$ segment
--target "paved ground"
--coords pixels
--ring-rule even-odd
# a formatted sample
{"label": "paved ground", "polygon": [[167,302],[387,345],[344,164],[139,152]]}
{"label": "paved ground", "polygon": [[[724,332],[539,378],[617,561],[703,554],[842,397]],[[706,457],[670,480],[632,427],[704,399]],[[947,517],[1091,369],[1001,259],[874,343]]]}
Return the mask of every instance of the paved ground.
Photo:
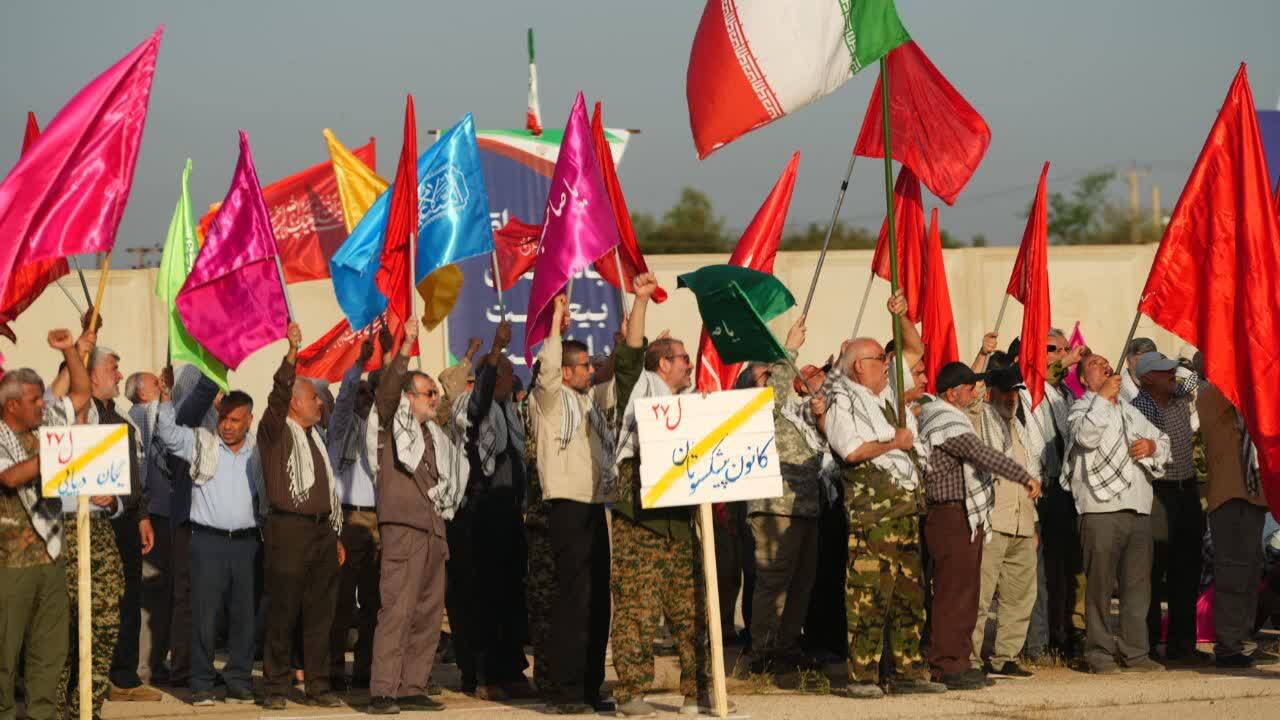
{"label": "paved ground", "polygon": [[[1251,671],[1175,670],[1159,674],[1094,676],[1061,667],[1040,668],[1034,680],[1004,680],[985,690],[932,696],[895,697],[872,701],[850,700],[836,694],[813,694],[779,690],[759,681],[730,680],[730,694],[738,709],[731,717],[791,719],[812,718],[1004,718],[1010,720],[1036,718],[1104,720],[1157,717],[1161,720],[1215,717],[1224,720],[1253,717],[1274,717],[1280,704],[1280,665]],[[364,717],[361,707],[366,700],[363,695],[352,695],[350,707],[321,711],[290,702],[285,712],[264,713],[260,708],[220,704],[211,708],[193,708],[172,695],[157,703],[108,703],[103,714],[105,719],[142,718],[153,720],[200,717],[224,720]],[[546,717],[538,703],[504,705],[480,701],[446,690],[444,713],[402,713],[406,718],[499,718],[506,720]],[[648,699],[671,718],[682,699],[673,692],[676,670],[673,657],[659,659],[659,689]],[[448,687],[453,679],[446,675],[439,678]]]}

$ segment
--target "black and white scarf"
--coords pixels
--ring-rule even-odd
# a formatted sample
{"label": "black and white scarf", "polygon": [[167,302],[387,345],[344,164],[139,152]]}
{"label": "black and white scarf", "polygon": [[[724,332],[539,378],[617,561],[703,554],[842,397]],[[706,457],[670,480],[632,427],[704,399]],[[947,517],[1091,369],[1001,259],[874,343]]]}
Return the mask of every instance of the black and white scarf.
{"label": "black and white scarf", "polygon": [[[17,495],[35,531],[43,541],[51,559],[57,560],[63,552],[64,541],[63,526],[61,521],[62,505],[59,498],[42,498],[41,479],[17,488]],[[10,429],[7,423],[0,421],[0,472],[39,455],[28,450],[17,434]],[[69,397],[53,398],[47,403],[43,418],[43,425],[71,425],[75,417],[74,409]]]}
{"label": "black and white scarf", "polygon": [[[480,422],[476,432],[476,450],[481,463],[481,471],[487,477],[492,476],[496,467],[496,458],[509,449],[513,450],[519,458],[523,458],[525,453],[524,424],[517,414],[513,403],[494,400],[490,405],[488,413]],[[452,421],[463,439],[472,426],[467,413],[467,407],[473,391],[468,391],[463,393],[453,405]]]}
{"label": "black and white scarf", "polygon": [[403,395],[392,419],[392,439],[397,462],[410,474],[416,472],[426,452],[426,442],[424,431],[431,434],[436,461],[437,483],[427,493],[436,510],[445,521],[451,520],[464,501],[469,471],[469,463],[465,455],[450,436],[433,419],[421,424],[413,417],[407,395]]}
{"label": "black and white scarf", "polygon": [[[876,396],[868,388],[834,372],[828,379],[826,390],[829,406],[828,412],[850,412],[858,437],[881,442],[893,441],[897,429],[886,416],[884,399]],[[890,473],[898,487],[906,492],[914,491],[919,485],[918,473],[910,454],[901,450],[892,450],[869,460],[873,465]],[[908,428],[915,431],[915,419],[912,413],[906,413]],[[927,448],[918,440],[916,450],[918,454],[927,454]]]}
{"label": "black and white scarf", "polygon": [[590,392],[586,394],[587,406],[585,417],[578,400],[581,396],[570,388],[564,387],[560,393],[562,406],[561,427],[558,439],[560,450],[564,451],[577,433],[584,428],[597,437],[602,451],[600,467],[601,479],[600,484],[603,497],[612,498],[616,477],[616,456],[618,444],[610,423]]}
{"label": "black and white scarf", "polygon": [[[316,472],[322,470],[326,475],[329,492],[330,520],[335,532],[340,532],[342,523],[342,512],[337,498],[334,475],[323,440],[314,426],[310,428],[304,428],[291,418],[287,418],[286,423],[292,438],[292,449],[287,465],[290,496],[295,503],[301,503],[307,499],[315,482]],[[322,468],[315,468],[310,442],[313,438],[319,449],[323,464]],[[197,472],[193,466],[193,475]]]}
{"label": "black and white scarf", "polygon": [[[193,486],[203,486],[212,480],[216,472],[221,441],[217,435],[202,427],[193,429],[194,435],[194,454],[190,467],[190,475]],[[254,436],[248,435],[244,441],[252,455],[247,465],[248,478],[253,487],[257,500],[256,512],[259,517],[265,517],[270,510],[260,458]],[[293,461],[291,456],[290,463],[291,469]],[[290,469],[291,484],[293,475]]]}
{"label": "black and white scarf", "polygon": [[[942,444],[956,437],[974,433],[974,426],[963,412],[949,403],[941,400],[935,400],[922,405],[918,420],[921,439],[929,449],[928,459],[932,460],[932,455]],[[967,462],[962,464],[965,492],[964,504],[972,539],[981,529],[984,534],[984,542],[990,539],[992,532],[990,518],[995,503],[994,479],[990,473],[981,472]]]}

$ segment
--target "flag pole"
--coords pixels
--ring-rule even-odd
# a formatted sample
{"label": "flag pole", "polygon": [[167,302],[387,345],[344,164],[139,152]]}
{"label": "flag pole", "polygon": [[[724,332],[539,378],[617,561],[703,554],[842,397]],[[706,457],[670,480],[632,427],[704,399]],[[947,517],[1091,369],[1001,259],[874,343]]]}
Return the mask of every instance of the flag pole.
{"label": "flag pole", "polygon": [[[881,72],[881,97],[884,150],[884,167],[887,227],[891,276],[891,295],[897,294],[899,287],[899,270],[894,212],[890,111],[889,106],[889,73],[886,59],[882,56],[879,61]],[[902,373],[894,371],[893,379],[897,404],[897,427],[901,428],[906,426],[903,379]],[[902,338],[901,315],[891,314],[895,352],[902,354]]]}
{"label": "flag pole", "polygon": [[718,573],[715,554],[715,536],[712,504],[704,502],[698,505],[698,517],[701,534],[701,551],[703,568],[704,594],[707,603],[708,619],[708,637],[711,652],[712,714],[717,717],[723,718],[728,716],[727,691],[725,677],[725,667],[717,577]]}
{"label": "flag pole", "polygon": [[[417,237],[416,228],[411,228],[408,242],[409,264],[409,272],[408,276],[409,286],[409,317],[406,322],[417,322],[415,293],[416,289],[416,243]],[[419,352],[415,359],[415,365],[417,370],[421,371],[422,346],[419,342]],[[415,203],[420,202],[420,198],[415,198]],[[415,186],[415,195],[419,192]]]}
{"label": "flag pole", "polygon": [[618,287],[619,301],[619,306],[624,316],[630,313],[627,306],[625,282],[625,278],[621,261],[619,247],[615,245],[614,255],[615,265],[619,283]]}
{"label": "flag pole", "polygon": [[1002,325],[1002,321],[1007,307],[1010,296],[1006,293],[1003,298],[993,332],[998,334],[999,331]]}
{"label": "flag pole", "polygon": [[1141,315],[1141,311],[1136,311],[1129,330],[1116,367],[1113,369],[1117,373],[1124,372],[1127,359],[1129,346],[1135,334]]}
{"label": "flag pole", "polygon": [[70,255],[69,258],[72,264],[75,268],[78,274],[79,278],[85,297],[86,302],[91,302],[91,296],[84,273],[79,263],[76,255]]}
{"label": "flag pole", "polygon": [[286,305],[288,320],[291,323],[297,319],[293,309],[281,262],[279,258],[279,250],[277,244],[277,251],[273,257],[276,267]]}
{"label": "flag pole", "polygon": [[859,332],[863,316],[869,297],[871,289],[875,276],[874,269],[869,275],[864,293],[854,325],[852,337],[857,337]]}
{"label": "flag pole", "polygon": [[68,291],[62,283],[60,278],[55,281],[57,285],[80,315],[83,315],[84,310],[75,299],[73,295]]}
{"label": "flag pole", "polygon": [[[801,316],[807,318],[816,289],[819,277],[822,270],[835,224],[838,218],[854,168],[857,155],[851,152],[850,160],[846,173],[840,185],[832,215],[827,229]],[[864,308],[866,300],[864,296]]]}
{"label": "flag pole", "polygon": [[491,261],[494,283],[500,310],[500,322],[506,321],[506,310],[503,296],[502,279],[499,262],[496,251],[491,252]]}

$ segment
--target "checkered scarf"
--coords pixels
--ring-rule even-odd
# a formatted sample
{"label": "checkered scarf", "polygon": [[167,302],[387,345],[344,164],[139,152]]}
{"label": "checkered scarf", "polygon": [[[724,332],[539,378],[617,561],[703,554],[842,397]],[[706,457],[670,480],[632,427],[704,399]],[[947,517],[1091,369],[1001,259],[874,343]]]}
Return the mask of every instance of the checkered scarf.
{"label": "checkered scarf", "polygon": [[[292,436],[292,451],[287,463],[287,472],[290,480],[289,487],[291,497],[295,503],[301,503],[308,497],[311,489],[314,485],[317,471],[323,470],[328,479],[330,514],[331,524],[336,532],[341,531],[342,513],[337,498],[335,480],[323,439],[314,427],[304,428],[290,417],[285,421]],[[323,468],[315,468],[309,440],[312,436],[319,447],[323,464]]]}
{"label": "checkered scarf", "polygon": [[[1073,458],[1074,436],[1069,438],[1066,453],[1066,467],[1059,481],[1063,488],[1070,491],[1070,479],[1075,469],[1075,463],[1084,462],[1085,482],[1090,491],[1099,502],[1108,502],[1128,489],[1131,482],[1124,472],[1128,464],[1133,462],[1128,453],[1129,446],[1141,438],[1131,433],[1131,427],[1142,424],[1145,419],[1135,407],[1125,402],[1108,402],[1092,391],[1087,391],[1084,396],[1072,405],[1068,417],[1069,426],[1074,427],[1079,423],[1095,423],[1089,413],[1101,405],[1105,415],[1101,428],[1102,438],[1097,447],[1078,458]],[[1165,469],[1155,467],[1153,456],[1136,462],[1153,477],[1162,477]]]}
{"label": "checkered scarf", "polygon": [[426,451],[425,433],[431,433],[436,462],[437,483],[426,493],[443,520],[451,520],[464,501],[469,471],[469,464],[464,453],[437,423],[430,419],[424,423],[420,423],[413,417],[407,396],[403,395],[392,419],[392,438],[396,459],[410,475],[416,472]]}
{"label": "checkered scarf", "polygon": [[[217,435],[203,428],[194,428],[194,456],[190,465],[190,476],[194,486],[203,486],[212,480],[216,472],[220,439]],[[252,454],[247,466],[247,471],[257,497],[257,506],[256,511],[259,517],[265,517],[270,511],[260,459],[254,436],[249,435],[244,440]]]}
{"label": "checkered scarf", "polygon": [[[524,424],[517,414],[513,403],[494,400],[490,405],[488,413],[480,422],[476,432],[475,443],[483,474],[487,477],[492,476],[496,466],[496,458],[510,448],[522,459],[525,452]],[[472,428],[467,412],[467,407],[473,392],[467,391],[462,394],[454,404],[452,410],[452,420],[464,442],[466,435]]]}
{"label": "checkered scarf", "polygon": [[[929,450],[929,457],[931,461],[933,452],[948,440],[968,434],[974,434],[974,426],[962,411],[945,401],[935,400],[922,405],[918,419],[920,436]],[[964,505],[972,537],[976,537],[980,529],[984,534],[984,541],[989,541],[992,532],[990,518],[995,503],[994,480],[990,473],[981,472],[967,462],[962,464],[965,492]]]}
{"label": "checkered scarf", "polygon": [[[39,480],[17,488],[17,495],[35,531],[41,538],[51,559],[56,560],[62,555],[64,541],[63,529],[61,521],[62,507],[59,498],[42,498],[41,484]],[[0,472],[38,455],[28,450],[18,435],[11,430],[6,422],[0,421]],[[76,413],[69,398],[63,397],[48,403],[43,416],[43,425],[71,425]]]}
{"label": "checkered scarf", "polygon": [[[826,389],[828,401],[832,411],[851,413],[857,437],[884,442],[891,441],[897,431],[889,417],[885,403],[868,389],[844,376],[833,373],[829,378]],[[905,491],[914,491],[919,485],[918,473],[910,454],[900,450],[893,450],[877,456],[870,461],[873,465],[890,473],[898,487]],[[916,449],[918,454],[927,455],[927,449],[918,440]],[[913,430],[914,416],[907,412],[908,427]]]}

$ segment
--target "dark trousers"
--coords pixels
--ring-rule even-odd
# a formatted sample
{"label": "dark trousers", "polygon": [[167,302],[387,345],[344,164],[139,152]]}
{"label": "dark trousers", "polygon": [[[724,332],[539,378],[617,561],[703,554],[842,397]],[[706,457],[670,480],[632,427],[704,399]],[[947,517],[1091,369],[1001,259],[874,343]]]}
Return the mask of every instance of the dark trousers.
{"label": "dark trousers", "polygon": [[345,656],[348,630],[354,621],[358,632],[351,678],[366,685],[371,675],[374,633],[381,604],[378,585],[380,573],[380,536],[378,531],[376,513],[367,511],[344,511],[344,521],[341,539],[346,552],[346,561],[340,570],[335,619],[332,628],[330,653],[331,677],[345,677]]}
{"label": "dark trousers", "polygon": [[1077,604],[1079,590],[1077,577],[1083,568],[1078,518],[1071,495],[1061,489],[1056,480],[1045,480],[1046,491],[1038,506],[1046,592],[1045,617],[1048,627],[1048,646],[1054,651],[1068,655],[1075,651],[1075,630],[1073,622],[1073,612]]}
{"label": "dark trousers", "polygon": [[142,591],[142,564],[141,543],[137,515],[127,512],[120,517],[111,521],[121,559],[124,582],[119,602],[120,616],[119,639],[113,655],[110,674],[110,680],[113,685],[123,688],[134,688],[142,684],[138,671],[140,653],[139,644],[141,629]]}
{"label": "dark trousers", "polygon": [[1169,616],[1166,655],[1172,657],[1193,651],[1196,646],[1195,618],[1202,564],[1202,545],[1206,524],[1200,501],[1197,483],[1189,479],[1179,485],[1160,481],[1153,482],[1154,493],[1151,517],[1152,535],[1154,541],[1151,594],[1147,620],[1149,642],[1154,648],[1161,636],[1161,602],[1167,602]]}
{"label": "dark trousers", "polygon": [[552,610],[549,650],[554,677],[553,682],[558,695],[552,702],[573,703],[597,700],[605,675],[605,655],[609,637],[611,605],[610,592],[610,546],[603,505],[551,499],[548,503],[549,534],[556,567],[557,591]]}
{"label": "dark trousers", "polygon": [[184,686],[189,683],[192,628],[190,555],[191,529],[189,522],[184,522],[172,529],[172,547],[173,605],[169,631],[170,645],[170,686]]}
{"label": "dark trousers", "polygon": [[337,554],[337,536],[326,517],[318,519],[276,512],[268,515],[265,534],[265,580],[270,599],[266,617],[264,647],[264,677],[267,696],[286,695],[290,687],[290,652],[294,627],[300,622],[302,627],[307,695],[315,696],[328,691],[330,633],[335,613],[338,569]]}
{"label": "dark trousers", "polygon": [[168,678],[168,666],[166,660],[169,650],[173,592],[173,534],[167,516],[151,515],[155,538],[153,550],[143,557],[141,631],[139,641],[139,676],[149,683]]}
{"label": "dark trousers", "polygon": [[984,537],[980,531],[975,538],[970,530],[963,502],[930,506],[925,527],[925,536],[930,555],[934,562],[932,611],[929,618],[930,634],[929,663],[936,677],[962,673],[969,669],[973,649],[972,642],[979,602],[982,555]]}
{"label": "dark trousers", "polygon": [[1236,499],[1227,502],[1209,513],[1214,549],[1214,597],[1213,616],[1215,632],[1215,656],[1222,657],[1243,653],[1257,647],[1252,641],[1264,558],[1260,541],[1268,508]]}
{"label": "dark trousers", "polygon": [[25,692],[26,717],[30,720],[52,720],[57,714],[59,679],[66,661],[69,645],[69,608],[65,562],[60,560],[49,564],[23,568],[0,568],[0,718],[16,718],[14,686],[22,663]]}
{"label": "dark trousers", "polygon": [[193,624],[190,686],[193,691],[211,692],[215,683],[214,657],[217,646],[217,632],[219,616],[226,613],[228,660],[222,672],[229,689],[251,691],[254,648],[254,622],[256,586],[255,570],[261,546],[257,533],[235,538],[215,535],[196,529],[192,534],[190,546],[190,565],[193,582],[192,605]]}
{"label": "dark trousers", "polygon": [[834,503],[829,503],[824,497],[821,505],[816,571],[804,625],[803,649],[812,654],[825,654],[843,660],[848,656],[848,628],[845,593],[849,549],[848,544],[849,529],[847,512],[844,506],[842,483],[837,483],[841,493]]}
{"label": "dark trousers", "polygon": [[[1080,516],[1081,535],[1086,583],[1086,641],[1084,651],[1085,659],[1092,668],[1114,667],[1117,656],[1129,662],[1144,658],[1150,652],[1145,615],[1150,601],[1152,542],[1150,516],[1128,511],[1102,513],[1087,513]],[[1119,589],[1119,626],[1113,631],[1109,623],[1113,589]]]}
{"label": "dark trousers", "polygon": [[523,650],[527,627],[525,580],[527,565],[527,546],[521,509],[515,492],[508,488],[495,488],[471,495],[448,525],[449,558],[447,564],[446,606],[450,621],[451,635],[464,689],[482,685],[503,685],[521,681],[527,664]]}

